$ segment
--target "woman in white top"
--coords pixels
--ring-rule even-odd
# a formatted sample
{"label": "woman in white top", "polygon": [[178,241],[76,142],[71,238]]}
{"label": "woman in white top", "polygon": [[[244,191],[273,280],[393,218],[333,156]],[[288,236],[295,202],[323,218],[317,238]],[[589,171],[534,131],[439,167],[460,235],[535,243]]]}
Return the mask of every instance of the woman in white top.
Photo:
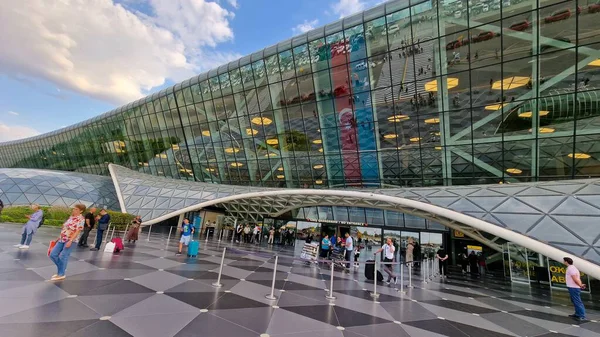
{"label": "woman in white top", "polygon": [[397,277],[393,271],[393,265],[390,263],[394,261],[395,252],[395,248],[393,242],[391,238],[387,238],[386,244],[381,247],[375,254],[376,255],[383,251],[384,253],[384,271],[388,274],[388,278],[386,282],[389,285],[393,277],[395,285],[397,282]]}

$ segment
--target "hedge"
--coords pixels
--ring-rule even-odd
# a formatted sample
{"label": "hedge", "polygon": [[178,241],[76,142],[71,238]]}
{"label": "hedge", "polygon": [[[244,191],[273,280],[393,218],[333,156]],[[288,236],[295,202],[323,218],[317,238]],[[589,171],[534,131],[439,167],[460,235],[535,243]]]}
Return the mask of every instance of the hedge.
{"label": "hedge", "polygon": [[[44,212],[44,226],[55,226],[60,227],[66,220],[70,216],[71,212],[70,208],[55,206],[49,207],[45,206],[41,206],[41,208]],[[4,208],[0,216],[0,222],[15,223],[25,223],[27,220],[26,215],[32,214],[32,210],[27,206],[10,206]],[[129,223],[133,220],[134,216],[130,214],[122,213],[108,210],[107,211],[111,218],[111,225],[116,226],[116,230],[124,230]],[[98,214],[99,210],[95,213]]]}

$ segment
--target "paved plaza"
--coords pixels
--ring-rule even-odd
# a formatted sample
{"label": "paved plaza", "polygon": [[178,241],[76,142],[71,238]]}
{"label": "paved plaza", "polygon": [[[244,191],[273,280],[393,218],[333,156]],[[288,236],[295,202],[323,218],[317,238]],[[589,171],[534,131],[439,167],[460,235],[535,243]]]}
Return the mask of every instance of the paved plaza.
{"label": "paved plaza", "polygon": [[[39,230],[30,249],[25,251],[11,247],[20,240],[20,225],[1,224],[0,232],[0,336],[23,337],[35,336],[54,337],[136,336],[151,337],[190,336],[217,337],[316,337],[449,336],[453,337],[476,336],[565,336],[600,337],[600,304],[585,298],[589,321],[577,326],[567,315],[573,312],[566,293],[561,291],[552,292],[515,286],[505,282],[491,280],[484,282],[450,277],[447,281],[423,283],[417,275],[412,279],[416,287],[401,295],[394,287],[381,284],[377,289],[381,294],[376,303],[370,296],[374,284],[366,282],[362,271],[351,273],[335,272],[333,288],[336,299],[330,302],[325,297],[329,281],[329,271],[291,259],[292,251],[223,243],[230,248],[227,252],[221,280],[223,288],[215,288],[223,247],[217,242],[202,243],[199,258],[175,257],[175,239],[167,246],[165,236],[153,235],[150,242],[142,241],[126,247],[119,255],[80,249],[73,251],[67,272],[67,279],[61,282],[46,282],[55,272],[55,267],[46,256],[47,242],[58,234],[58,229],[43,227]],[[274,254],[280,255],[275,286],[275,301],[264,298],[269,293],[273,271]]]}

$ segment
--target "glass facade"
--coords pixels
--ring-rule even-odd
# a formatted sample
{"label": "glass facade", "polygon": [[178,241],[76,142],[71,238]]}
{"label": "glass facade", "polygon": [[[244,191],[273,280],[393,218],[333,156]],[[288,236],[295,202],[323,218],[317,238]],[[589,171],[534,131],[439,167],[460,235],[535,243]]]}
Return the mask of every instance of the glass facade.
{"label": "glass facade", "polygon": [[600,135],[598,83],[600,7],[596,0],[452,0],[428,1],[402,0],[387,3],[257,52],[93,119],[45,135],[0,144],[0,167],[40,168],[108,175],[107,163],[113,163],[153,175],[214,183],[279,187],[430,186],[568,179],[600,175],[598,164]]}

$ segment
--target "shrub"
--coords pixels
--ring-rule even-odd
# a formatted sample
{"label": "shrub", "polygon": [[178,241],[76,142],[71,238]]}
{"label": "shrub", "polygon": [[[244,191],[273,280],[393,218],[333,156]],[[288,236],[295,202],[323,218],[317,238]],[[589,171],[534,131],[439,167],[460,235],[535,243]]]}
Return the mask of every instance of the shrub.
{"label": "shrub", "polygon": [[[41,206],[41,208],[44,212],[44,226],[56,226],[60,227],[71,214],[71,208],[56,206],[49,207],[45,206]],[[17,223],[25,223],[28,219],[24,216],[31,214],[32,210],[27,206],[10,206],[4,208],[0,217],[0,222]],[[108,210],[108,213],[111,217],[111,225],[116,226],[116,230],[124,230],[129,223],[133,220],[134,216],[130,214],[122,213]]]}

